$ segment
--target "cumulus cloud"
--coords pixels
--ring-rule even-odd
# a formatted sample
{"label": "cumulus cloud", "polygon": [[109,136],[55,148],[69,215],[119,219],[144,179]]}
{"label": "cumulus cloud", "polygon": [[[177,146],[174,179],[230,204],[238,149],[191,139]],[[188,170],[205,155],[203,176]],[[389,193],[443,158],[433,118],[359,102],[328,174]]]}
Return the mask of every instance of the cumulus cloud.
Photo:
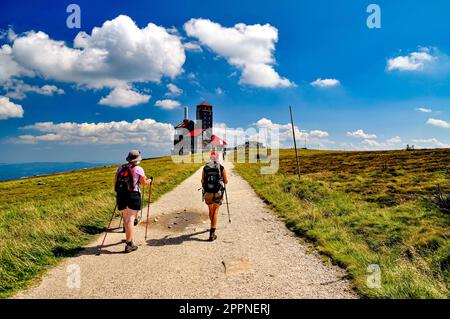
{"label": "cumulus cloud", "polygon": [[[163,76],[174,78],[182,72],[182,67],[185,61],[185,54],[183,45],[179,36],[171,33],[166,29],[150,22],[145,28],[139,28],[132,19],[125,15],[121,15],[114,19],[104,22],[102,26],[93,28],[91,35],[81,31],[75,38],[73,47],[69,47],[62,41],[53,40],[45,33],[41,31],[31,31],[16,37],[13,42],[12,46],[3,46],[0,55],[0,73],[4,79],[19,75],[24,72],[21,68],[37,74],[47,79],[73,83],[93,88],[114,87],[134,82],[159,82]],[[12,66],[5,62],[9,62],[13,61]]]}
{"label": "cumulus cloud", "polygon": [[402,139],[398,136],[391,138],[386,141],[387,143],[388,144],[393,145],[402,143]]}
{"label": "cumulus cloud", "polygon": [[33,144],[41,142],[48,142],[64,144],[136,144],[163,149],[171,149],[173,142],[173,126],[170,124],[157,122],[152,119],[139,119],[132,122],[122,121],[118,122],[92,123],[80,123],[68,122],[64,123],[42,122],[27,126],[21,128],[24,130],[34,130],[42,133],[38,135],[27,134],[18,136],[16,143],[24,143]]}
{"label": "cumulus cloud", "polygon": [[[279,136],[279,141],[280,147],[291,147],[293,143],[292,128],[291,124],[288,123],[284,124],[275,123],[271,120],[266,118],[262,118],[252,125],[259,131],[259,135],[260,141],[264,141],[267,135],[270,130],[274,129],[278,130]],[[294,126],[295,135],[298,140],[298,142],[303,141],[307,142],[310,145],[317,145],[322,148],[335,143],[327,138],[329,136],[328,132],[320,130],[313,130],[309,131],[305,130],[301,130],[296,126]]]}
{"label": "cumulus cloud", "polygon": [[165,100],[160,100],[156,101],[155,106],[160,107],[163,109],[167,110],[171,110],[179,107],[180,105],[181,104],[177,101],[169,99],[163,99]]}
{"label": "cumulus cloud", "polygon": [[435,147],[440,148],[450,148],[450,145],[442,142],[438,140],[435,138],[431,138],[427,139],[413,139],[412,142],[419,144],[415,146],[417,146],[421,148],[431,148]]}
{"label": "cumulus cloud", "polygon": [[64,90],[54,85],[43,85],[42,87],[30,85],[21,80],[12,79],[3,85],[3,89],[6,91],[5,96],[15,99],[19,99],[20,100],[25,98],[28,93],[34,93],[47,96],[52,96],[56,94],[60,95],[65,93]]}
{"label": "cumulus cloud", "polygon": [[402,148],[402,140],[400,136],[396,136],[383,141],[377,141],[373,139],[365,139],[361,142],[363,146],[354,145],[353,143],[353,148],[355,149],[372,150],[387,150],[398,149]]}
{"label": "cumulus cloud", "polygon": [[34,76],[33,72],[25,68],[18,63],[13,59],[12,52],[12,48],[9,44],[5,44],[0,47],[0,84],[4,84],[14,77],[25,76]]}
{"label": "cumulus cloud", "polygon": [[447,72],[450,68],[450,62],[449,57],[445,54],[441,52],[436,48],[431,48],[421,47],[418,51],[412,52],[407,55],[399,56],[388,59],[386,67],[387,71],[412,72]]}
{"label": "cumulus cloud", "polygon": [[169,91],[169,92],[166,93],[165,96],[178,96],[182,94],[183,92],[184,91],[175,85],[171,83],[170,83],[166,85],[166,86]]}
{"label": "cumulus cloud", "polygon": [[450,128],[450,123],[446,121],[438,119],[430,118],[429,118],[426,123],[430,125],[431,125],[443,128]]}
{"label": "cumulus cloud", "polygon": [[10,101],[8,97],[2,96],[0,96],[0,120],[4,120],[10,118],[22,118],[24,113],[24,111],[21,105],[16,104]]}
{"label": "cumulus cloud", "polygon": [[366,139],[373,139],[377,138],[377,135],[373,134],[369,134],[364,132],[362,129],[358,129],[358,130],[351,132],[347,132],[347,134],[345,135],[352,137]]}
{"label": "cumulus cloud", "polygon": [[329,78],[323,79],[319,78],[309,84],[313,85],[311,86],[323,88],[335,87],[340,85],[340,81],[336,79]]}
{"label": "cumulus cloud", "polygon": [[293,83],[287,79],[282,77],[274,70],[273,66],[276,62],[273,55],[275,50],[275,44],[278,40],[278,30],[269,24],[262,25],[258,24],[252,25],[247,25],[243,23],[236,24],[234,27],[225,27],[208,19],[192,19],[184,24],[184,28],[188,36],[197,38],[199,42],[227,60],[229,64],[239,68],[242,72],[240,83],[266,88],[287,87],[293,86]]}
{"label": "cumulus cloud", "polygon": [[224,90],[221,88],[219,87],[215,89],[215,93],[218,95],[223,95],[224,94]]}
{"label": "cumulus cloud", "polygon": [[419,107],[421,108],[417,108],[416,110],[423,113],[431,113],[432,111],[432,109],[426,108]]}
{"label": "cumulus cloud", "polygon": [[102,105],[107,105],[113,107],[129,107],[141,104],[147,103],[151,97],[150,95],[146,95],[135,91],[130,87],[116,87],[105,97],[104,97],[98,102]]}

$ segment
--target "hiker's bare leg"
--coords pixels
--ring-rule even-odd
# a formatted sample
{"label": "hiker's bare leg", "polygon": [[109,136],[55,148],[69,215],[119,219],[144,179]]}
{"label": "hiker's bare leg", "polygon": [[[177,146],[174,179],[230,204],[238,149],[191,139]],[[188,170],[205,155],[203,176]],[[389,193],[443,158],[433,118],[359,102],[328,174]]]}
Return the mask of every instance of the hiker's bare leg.
{"label": "hiker's bare leg", "polygon": [[211,224],[211,228],[216,228],[218,214],[220,206],[219,204],[210,205],[212,206],[212,213]]}
{"label": "hiker's bare leg", "polygon": [[213,215],[213,205],[208,205],[209,213],[209,218],[212,223]]}
{"label": "hiker's bare leg", "polygon": [[125,213],[126,218],[124,218],[124,222],[126,233],[126,241],[128,242],[133,240],[134,230],[134,221],[136,217],[138,211],[134,210],[127,209],[126,214]]}

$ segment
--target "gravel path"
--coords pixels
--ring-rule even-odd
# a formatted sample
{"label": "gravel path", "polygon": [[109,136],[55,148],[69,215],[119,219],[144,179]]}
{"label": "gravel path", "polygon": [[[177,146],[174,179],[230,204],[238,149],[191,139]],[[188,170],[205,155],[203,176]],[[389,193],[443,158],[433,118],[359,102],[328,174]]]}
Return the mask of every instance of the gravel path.
{"label": "gravel path", "polygon": [[[338,268],[324,263],[317,254],[307,252],[308,248],[285,227],[284,223],[275,216],[249,186],[232,168],[232,163],[226,162],[230,182],[228,189],[232,223],[228,223],[226,204],[221,208],[217,232],[218,240],[212,243],[207,242],[209,225],[206,205],[201,202],[200,185],[200,170],[150,206],[152,221],[149,225],[149,238],[144,242],[145,222],[136,227],[136,242],[140,247],[135,253],[123,254],[124,245],[121,241],[125,235],[121,233],[109,233],[102,256],[95,256],[96,248],[103,236],[91,244],[76,257],[68,258],[46,274],[37,286],[16,295],[15,298],[356,298],[347,281],[343,278],[344,272]],[[71,271],[79,267],[81,283],[79,288],[71,286]]]}

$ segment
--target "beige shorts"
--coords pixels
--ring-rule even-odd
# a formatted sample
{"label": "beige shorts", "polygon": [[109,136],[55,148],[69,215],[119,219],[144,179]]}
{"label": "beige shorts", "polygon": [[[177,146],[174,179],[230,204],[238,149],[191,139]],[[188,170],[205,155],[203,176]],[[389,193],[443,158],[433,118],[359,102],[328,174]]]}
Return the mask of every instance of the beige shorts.
{"label": "beige shorts", "polygon": [[206,193],[205,192],[204,197],[206,204],[210,205],[213,204],[217,204],[221,205],[222,203],[223,197],[221,192],[216,192],[218,193]]}

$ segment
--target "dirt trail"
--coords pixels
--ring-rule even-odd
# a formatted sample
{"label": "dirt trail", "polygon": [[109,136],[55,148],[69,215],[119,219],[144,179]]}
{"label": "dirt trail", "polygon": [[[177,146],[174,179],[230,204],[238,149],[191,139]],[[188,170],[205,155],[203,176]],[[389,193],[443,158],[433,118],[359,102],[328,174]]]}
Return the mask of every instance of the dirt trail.
{"label": "dirt trail", "polygon": [[[37,286],[16,295],[15,298],[355,298],[348,282],[342,278],[344,274],[342,270],[326,264],[314,253],[307,253],[307,247],[301,243],[269,209],[244,180],[233,171],[231,163],[225,162],[229,176],[228,195],[233,222],[229,224],[225,204],[221,209],[217,231],[218,241],[211,243],[206,241],[208,237],[207,207],[201,200],[201,195],[199,191],[200,170],[151,206],[150,211],[152,221],[149,225],[149,238],[144,242],[145,222],[136,227],[136,241],[140,248],[135,253],[123,254],[124,245],[121,241],[125,235],[121,233],[109,233],[102,256],[95,256],[96,248],[103,236],[93,242],[76,257],[69,258],[47,273]],[[79,266],[81,277],[81,288],[68,288],[71,265]]]}

